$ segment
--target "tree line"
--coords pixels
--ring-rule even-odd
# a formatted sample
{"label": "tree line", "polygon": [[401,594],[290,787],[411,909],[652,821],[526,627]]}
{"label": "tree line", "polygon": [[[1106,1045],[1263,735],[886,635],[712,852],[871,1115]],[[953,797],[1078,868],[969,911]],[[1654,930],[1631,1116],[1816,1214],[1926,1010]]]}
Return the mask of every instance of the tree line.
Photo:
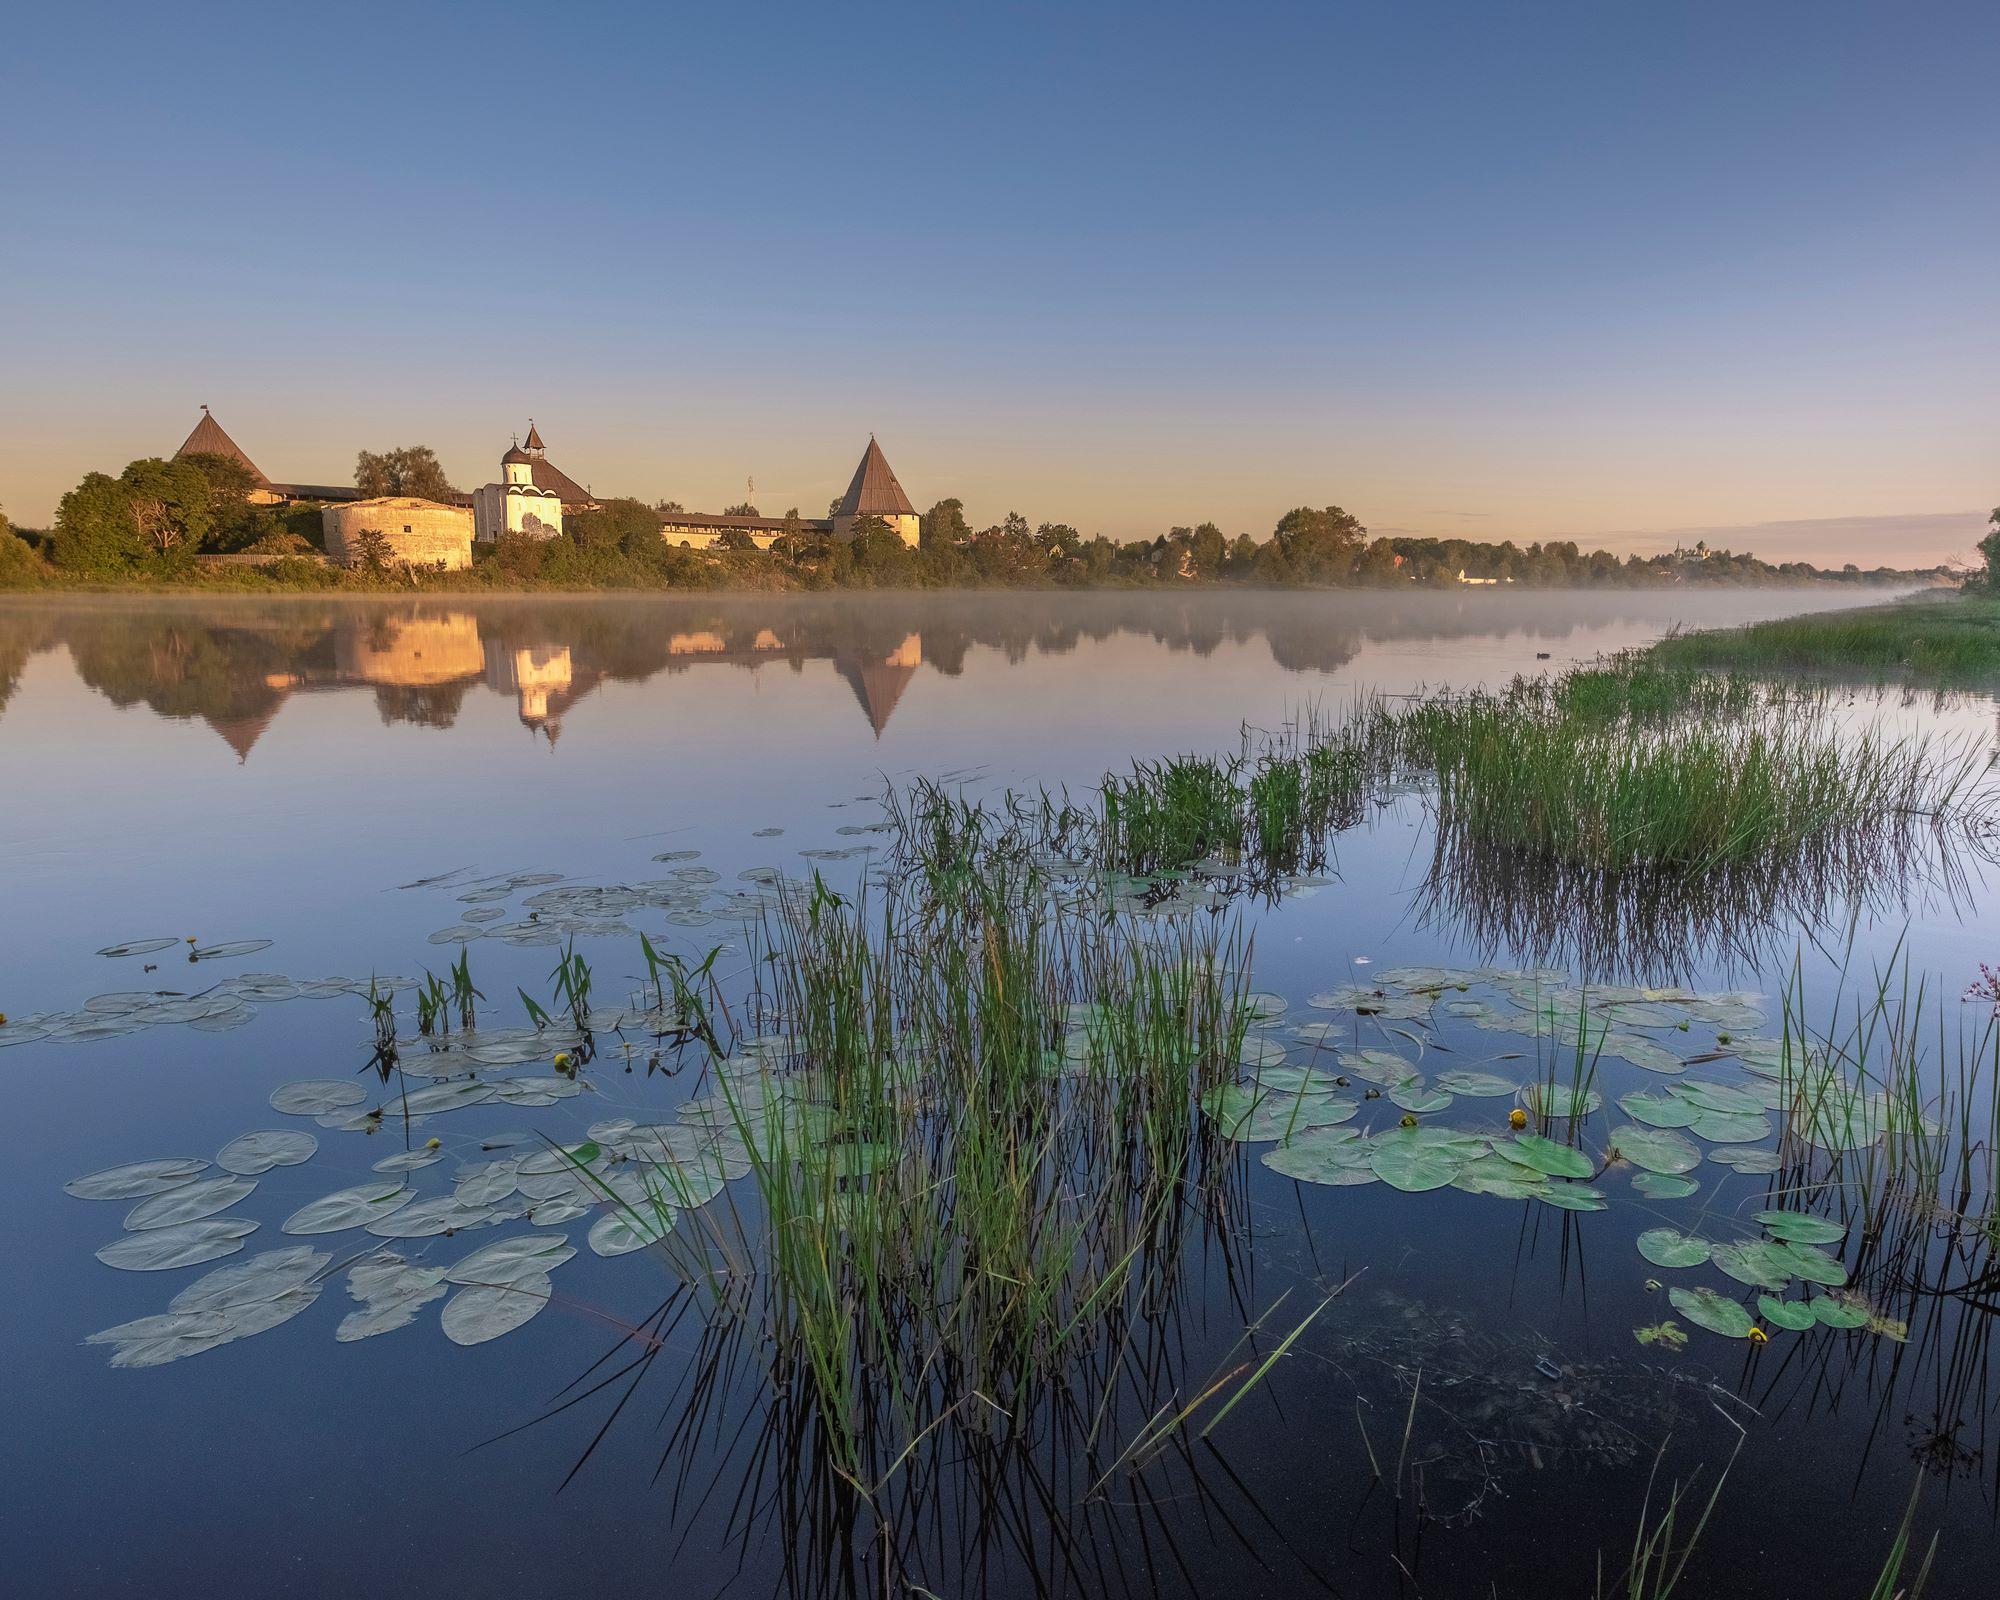
{"label": "tree line", "polygon": [[[1269,537],[1229,536],[1214,522],[1172,527],[1156,537],[1119,541],[1011,512],[997,523],[975,529],[958,498],[941,499],[921,515],[919,544],[912,549],[879,519],[863,518],[852,539],[837,539],[792,509],[770,550],[757,549],[742,532],[725,533],[717,551],[687,551],[662,540],[661,519],[680,505],[614,498],[566,516],[563,536],[545,541],[506,539],[475,552],[475,568],[452,581],[457,586],[717,587],[732,584],[796,588],[1187,584],[1446,586],[1475,582],[1540,587],[1922,580],[1939,569],[1822,569],[1808,562],[1766,563],[1753,555],[1706,547],[1623,557],[1561,539],[1528,543],[1375,535],[1338,505],[1296,507],[1278,519]],[[250,553],[274,560],[266,581],[311,588],[383,581],[393,575],[385,561],[359,576],[327,570],[318,561],[322,535],[318,504],[253,505],[254,475],[233,457],[194,455],[135,460],[116,476],[94,471],[63,497],[49,530],[13,532],[0,518],[0,585],[16,587],[43,581],[187,580],[196,574],[200,555]],[[354,481],[361,493],[462,501],[428,446],[359,453]],[[727,514],[757,515],[747,503]]]}

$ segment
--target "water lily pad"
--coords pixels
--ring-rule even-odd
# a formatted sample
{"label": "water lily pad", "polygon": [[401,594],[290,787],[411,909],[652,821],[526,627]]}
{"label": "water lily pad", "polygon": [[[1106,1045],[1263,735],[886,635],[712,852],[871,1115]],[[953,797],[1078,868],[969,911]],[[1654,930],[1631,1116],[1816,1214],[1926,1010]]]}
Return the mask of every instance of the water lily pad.
{"label": "water lily pad", "polygon": [[1870,1312],[1866,1304],[1850,1297],[1831,1295],[1819,1295],[1809,1301],[1816,1321],[1827,1327],[1843,1330],[1852,1330],[1866,1326],[1869,1320]]}
{"label": "water lily pad", "polygon": [[434,1237],[460,1231],[495,1220],[495,1214],[487,1208],[464,1205],[456,1195],[428,1198],[397,1206],[370,1218],[364,1225],[369,1233],[377,1237],[402,1239]]}
{"label": "water lily pad", "polygon": [[1547,1173],[1516,1163],[1498,1152],[1468,1162],[1452,1180],[1453,1186],[1468,1192],[1510,1199],[1534,1199],[1548,1187],[1550,1181]]}
{"label": "water lily pad", "polygon": [[1766,1210],[1755,1213],[1755,1217],[1776,1239],[1803,1244],[1825,1244],[1843,1239],[1847,1231],[1846,1226],[1815,1214],[1788,1210]]}
{"label": "water lily pad", "polygon": [[672,1231],[676,1214],[670,1211],[662,1212],[646,1207],[628,1209],[620,1207],[599,1217],[588,1232],[587,1244],[599,1256],[610,1257],[627,1254],[661,1241]]}
{"label": "water lily pad", "polygon": [[305,1245],[267,1251],[207,1274],[182,1288],[169,1303],[170,1312],[183,1313],[218,1310],[275,1298],[311,1283],[332,1258],[330,1254]]}
{"label": "water lily pad", "polygon": [[1705,1080],[1686,1080],[1672,1087],[1671,1094],[1704,1110],[1728,1114],[1754,1115],[1766,1109],[1762,1096],[1726,1085]]}
{"label": "water lily pad", "polygon": [[1387,1129],[1373,1139],[1368,1163],[1376,1176],[1403,1192],[1423,1192],[1447,1186],[1470,1161],[1487,1152],[1486,1140],[1446,1130],[1419,1127]]}
{"label": "water lily pad", "polygon": [[1397,1085],[1388,1090],[1388,1099],[1395,1105],[1414,1114],[1429,1115],[1448,1109],[1453,1102],[1453,1096],[1449,1093],[1426,1087],[1413,1078]]}
{"label": "water lily pad", "polygon": [[180,943],[179,939],[172,937],[160,937],[135,940],[99,949],[96,953],[104,957],[125,957],[148,954],[172,947]]}
{"label": "water lily pad", "polygon": [[517,1329],[538,1314],[547,1304],[552,1294],[552,1285],[546,1275],[532,1275],[501,1285],[477,1285],[460,1289],[442,1308],[441,1329],[452,1342],[464,1346],[479,1345]]}
{"label": "water lily pad", "polygon": [[1819,1285],[1839,1287],[1847,1282],[1848,1274],[1845,1265],[1818,1245],[1781,1239],[1769,1242],[1767,1249],[1771,1260],[1787,1263],[1794,1276]]}
{"label": "water lily pad", "polygon": [[383,1250],[363,1259],[349,1274],[348,1291],[361,1305],[361,1309],[347,1314],[335,1331],[337,1342],[354,1342],[411,1324],[420,1308],[446,1295],[442,1268],[415,1266],[393,1252]]}
{"label": "water lily pad", "polygon": [[1661,1199],[1673,1199],[1684,1198],[1697,1192],[1700,1186],[1698,1182],[1689,1178],[1640,1170],[1633,1178],[1632,1185],[1637,1192],[1650,1198]]}
{"label": "water lily pad", "polygon": [[1355,1050],[1341,1050],[1338,1057],[1341,1067],[1351,1075],[1385,1086],[1393,1086],[1418,1076],[1418,1070],[1409,1060],[1390,1051],[1372,1048]]}
{"label": "water lily pad", "polygon": [[1620,1097],[1618,1102],[1621,1108],[1637,1122],[1656,1128],[1673,1129],[1689,1127],[1701,1116],[1701,1109],[1669,1093],[1659,1094],[1632,1092]]}
{"label": "water lily pad", "polygon": [[308,1116],[318,1116],[361,1104],[367,1099],[367,1093],[361,1084],[350,1079],[337,1080],[305,1080],[282,1086],[272,1092],[268,1100],[273,1109],[285,1114]]}
{"label": "water lily pad", "polygon": [[337,1191],[312,1202],[293,1213],[282,1226],[283,1233],[296,1236],[339,1231],[364,1226],[385,1217],[415,1199],[415,1192],[406,1186],[384,1181]]}
{"label": "water lily pad", "polygon": [[1372,1144],[1351,1127],[1327,1127],[1300,1134],[1263,1155],[1263,1163],[1271,1169],[1299,1181],[1336,1186],[1362,1185],[1378,1180],[1370,1162]]}
{"label": "water lily pad", "polygon": [[127,1213],[123,1225],[129,1231],[141,1231],[173,1226],[214,1216],[248,1195],[257,1187],[255,1179],[226,1176],[194,1181],[142,1200]]}
{"label": "water lily pad", "polygon": [[1486,1098],[1512,1096],[1520,1086],[1517,1081],[1497,1074],[1455,1069],[1437,1075],[1433,1082],[1435,1087],[1455,1095]]}
{"label": "water lily pad", "polygon": [[1753,1144],[1768,1138],[1773,1130],[1769,1119],[1761,1114],[1750,1114],[1704,1111],[1689,1128],[1692,1133],[1713,1143],[1724,1144]]}
{"label": "water lily pad", "polygon": [[1686,1173],[1698,1166],[1702,1158],[1700,1150],[1679,1134],[1669,1129],[1625,1125],[1612,1129],[1607,1142],[1622,1155],[1636,1165],[1657,1173],[1674,1175]]}
{"label": "water lily pad", "polygon": [[1817,1319],[1810,1302],[1781,1300],[1769,1294],[1759,1294],[1758,1301],[1759,1312],[1768,1323],[1793,1331],[1802,1331],[1816,1325]]}
{"label": "water lily pad", "polygon": [[1722,1146],[1708,1152],[1709,1161],[1727,1166],[1746,1174],[1763,1174],[1777,1171],[1781,1163],[1776,1151],[1751,1146]]}
{"label": "water lily pad", "polygon": [[317,1137],[302,1131],[276,1130],[259,1130],[241,1135],[224,1146],[217,1156],[216,1164],[227,1172],[245,1176],[259,1175],[279,1166],[295,1165],[308,1160],[318,1149]]}
{"label": "water lily pad", "polygon": [[78,1198],[97,1200],[125,1200],[158,1194],[190,1182],[210,1165],[207,1161],[191,1158],[169,1158],[131,1163],[107,1169],[72,1180],[64,1186],[66,1193]]}
{"label": "water lily pad", "polygon": [[1754,1324],[1747,1310],[1740,1304],[1705,1286],[1692,1289],[1677,1287],[1669,1291],[1669,1299],[1677,1311],[1698,1326],[1729,1338],[1747,1338]]}
{"label": "water lily pad", "polygon": [[1608,1208],[1601,1190],[1579,1183],[1551,1183],[1545,1188],[1537,1191],[1534,1197],[1549,1205],[1572,1211],[1602,1211]]}
{"label": "water lily pad", "polygon": [[1684,1070],[1685,1063],[1670,1050],[1654,1041],[1631,1035],[1615,1034],[1604,1038],[1601,1048],[1602,1055],[1626,1061],[1645,1070],[1663,1074],[1678,1074]]}
{"label": "water lily pad", "polygon": [[1743,1240],[1716,1245],[1711,1252],[1714,1264],[1727,1275],[1747,1285],[1772,1290],[1783,1290],[1798,1275],[1790,1258],[1766,1240]]}
{"label": "water lily pad", "polygon": [[1520,1093],[1520,1101],[1533,1115],[1550,1119],[1573,1119],[1594,1114],[1602,1104],[1601,1096],[1593,1089],[1581,1089],[1562,1083],[1535,1082],[1525,1086]]}
{"label": "water lily pad", "polygon": [[131,1271],[167,1270],[195,1264],[241,1251],[243,1239],[257,1228],[256,1222],[240,1218],[212,1217],[207,1219],[129,1233],[97,1250],[97,1258],[108,1266]]}
{"label": "water lily pad", "polygon": [[505,1239],[472,1252],[446,1271],[445,1280],[455,1285],[506,1284],[545,1275],[576,1255],[576,1250],[568,1245],[566,1234],[559,1233],[532,1233]]}
{"label": "water lily pad", "polygon": [[1510,1158],[1553,1177],[1575,1179],[1589,1178],[1595,1170],[1595,1165],[1586,1155],[1572,1147],[1532,1132],[1521,1132],[1501,1151]]}
{"label": "water lily pad", "polygon": [[1641,1255],[1653,1264],[1667,1268],[1688,1268],[1701,1265],[1710,1259],[1711,1242],[1692,1237],[1672,1228],[1656,1227],[1638,1234],[1636,1245]]}
{"label": "water lily pad", "polygon": [[211,945],[195,947],[191,953],[194,959],[204,960],[242,956],[270,948],[273,943],[271,939],[249,939],[219,942]]}
{"label": "water lily pad", "polygon": [[382,1173],[401,1173],[429,1166],[443,1159],[443,1151],[420,1147],[416,1149],[402,1151],[373,1163],[373,1170]]}

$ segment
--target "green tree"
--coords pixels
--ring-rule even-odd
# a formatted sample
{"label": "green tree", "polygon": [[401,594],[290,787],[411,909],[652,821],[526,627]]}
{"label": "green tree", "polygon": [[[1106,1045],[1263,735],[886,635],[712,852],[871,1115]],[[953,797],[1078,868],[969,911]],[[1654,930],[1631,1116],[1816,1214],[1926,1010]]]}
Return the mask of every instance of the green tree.
{"label": "green tree", "polygon": [[1327,583],[1342,582],[1352,575],[1356,559],[1362,551],[1367,529],[1357,519],[1336,505],[1319,509],[1300,507],[1288,512],[1277,522],[1273,541],[1294,581]]}
{"label": "green tree", "polygon": [[582,550],[620,550],[629,555],[646,554],[661,546],[661,513],[634,498],[611,498],[600,502],[597,508],[565,514],[564,530]]}
{"label": "green tree", "polygon": [[364,497],[404,496],[436,501],[449,501],[457,495],[433,450],[426,445],[395,448],[381,453],[358,452],[354,484]]}
{"label": "green tree", "polygon": [[350,563],[371,572],[381,572],[388,566],[393,556],[393,550],[386,534],[376,529],[361,529],[353,537]]}
{"label": "green tree", "polygon": [[1979,541],[1978,548],[1986,563],[1984,578],[1988,590],[2000,591],[2000,507],[1995,507],[1989,520],[1993,530]]}
{"label": "green tree", "polygon": [[732,551],[750,551],[756,548],[754,541],[750,533],[745,530],[732,528],[723,530],[716,538],[715,543],[716,548]]}
{"label": "green tree", "polygon": [[954,547],[970,539],[973,535],[965,517],[962,502],[955,498],[947,498],[939,501],[919,517],[919,543],[921,548]]}
{"label": "green tree", "polygon": [[43,564],[32,549],[14,531],[4,512],[0,512],[0,587],[26,587],[38,582],[44,574]]}
{"label": "green tree", "polygon": [[113,575],[134,569],[145,559],[146,553],[133,514],[129,490],[121,481],[103,473],[90,473],[60,501],[50,540],[50,555],[54,564],[65,571],[94,575]]}
{"label": "green tree", "polygon": [[721,515],[730,516],[760,517],[761,513],[755,505],[746,501],[726,508]]}

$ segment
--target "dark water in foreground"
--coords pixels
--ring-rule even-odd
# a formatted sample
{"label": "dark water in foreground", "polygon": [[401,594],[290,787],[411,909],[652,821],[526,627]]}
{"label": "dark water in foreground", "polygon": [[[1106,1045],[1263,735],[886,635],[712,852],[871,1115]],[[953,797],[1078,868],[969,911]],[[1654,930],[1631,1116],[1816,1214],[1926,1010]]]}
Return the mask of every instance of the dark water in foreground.
{"label": "dark water in foreground", "polygon": [[[280,1084],[351,1079],[368,1055],[367,1009],[353,993],[266,1000],[249,988],[155,1026],[126,1025],[151,999],[85,1005],[102,994],[200,990],[250,972],[313,980],[443,970],[461,946],[432,934],[471,926],[470,962],[495,1022],[522,1022],[515,986],[545,996],[555,952],[525,928],[527,900],[550,884],[643,885],[693,864],[718,876],[621,916],[690,956],[740,939],[712,900],[761,868],[858,878],[884,780],[1084,789],[1129,757],[1235,748],[1240,729],[1368,690],[1498,681],[1651,639],[1675,624],[1721,624],[1875,598],[1808,594],[1034,596],[442,605],[105,601],[0,606],[0,1012],[69,1018],[69,1034],[0,1050],[13,1135],[0,1189],[12,1238],[0,1365],[9,1375],[0,1548],[11,1593],[103,1595],[840,1591],[830,1573],[874,1568],[812,1524],[751,1406],[684,1410],[703,1353],[692,1317],[668,1333],[650,1376],[572,1480],[617,1395],[611,1390],[518,1434],[673,1287],[652,1255],[579,1255],[556,1271],[554,1302],[515,1333],[468,1349],[445,1340],[434,1302],[398,1331],[341,1344],[345,1273],[284,1326],[163,1367],[115,1371],[87,1334],[154,1313],[203,1273],[301,1242],[347,1257],[378,1242],[359,1232],[287,1239],[280,1222],[316,1196],[364,1181],[402,1136],[324,1129],[267,1104]],[[1988,1593],[2000,1455],[1979,1320],[1913,1318],[1910,1341],[1778,1333],[1762,1352],[1697,1330],[1683,1353],[1641,1348],[1631,1331],[1667,1314],[1631,1241],[1638,1228],[1765,1206],[1765,1178],[1704,1163],[1700,1197],[1661,1204],[1607,1177],[1608,1211],[1580,1214],[1460,1192],[1293,1184],[1245,1145],[1229,1230],[1192,1229],[1180,1293],[1159,1311],[1149,1393],[1190,1397],[1236,1363],[1246,1322],[1289,1329],[1330,1285],[1351,1280],[1273,1375],[1206,1440],[1110,1482],[1047,1454],[912,1513],[926,1560],[887,1592],[1590,1595],[1601,1550],[1614,1580],[1648,1491],[1742,1451],[1684,1593],[1861,1595],[1921,1472],[1920,1531],[1943,1530],[1935,1595]],[[1427,900],[1428,820],[1415,794],[1340,837],[1333,881],[1275,907],[1251,908],[1258,988],[1287,997],[1288,1025],[1334,1018],[1306,997],[1398,966],[1544,962],[1463,902]],[[132,1204],[66,1196],[77,1175],[148,1157],[206,1158],[246,1129],[311,1130],[317,1155],[267,1172],[230,1214],[259,1222],[243,1253],[169,1271],[117,1271],[94,1260]],[[1853,935],[1861,966],[1900,947],[1944,989],[1946,1014],[2000,939],[1977,862],[1944,885],[1892,873]],[[482,1104],[424,1125],[446,1145],[430,1194],[491,1135],[670,1119],[688,1082],[623,1071],[606,1055],[560,1104]],[[1636,980],[1772,995],[1809,932],[1840,946],[1839,906],[1824,927],[1743,928]],[[1858,701],[1846,714],[1979,743],[1993,734],[1989,699]],[[614,1003],[643,975],[636,939],[606,919],[577,940]],[[1519,1040],[1444,1029],[1425,1043],[1466,1065]],[[398,1243],[445,1263],[521,1224]],[[1345,1016],[1353,1044],[1409,1048],[1393,1027]],[[188,965],[183,939],[272,943]],[[1660,1075],[1618,1064],[1605,1092],[1659,1089]],[[159,937],[175,946],[119,958],[92,952]],[[1807,947],[1807,985],[1829,993],[1827,960]],[[1565,950],[1609,971],[1618,952]]]}

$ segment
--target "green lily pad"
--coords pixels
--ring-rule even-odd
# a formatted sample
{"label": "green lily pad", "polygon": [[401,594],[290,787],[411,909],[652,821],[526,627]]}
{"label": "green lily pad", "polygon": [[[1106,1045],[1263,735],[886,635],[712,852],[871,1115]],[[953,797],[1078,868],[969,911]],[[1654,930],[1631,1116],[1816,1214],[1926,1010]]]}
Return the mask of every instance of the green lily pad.
{"label": "green lily pad", "polygon": [[1520,1163],[1557,1178],[1581,1179],[1590,1177],[1597,1169],[1586,1155],[1570,1146],[1531,1132],[1523,1132],[1516,1135],[1502,1152]]}
{"label": "green lily pad", "polygon": [[276,1167],[300,1164],[307,1160],[318,1150],[318,1140],[312,1134],[291,1130],[260,1130],[246,1133],[229,1142],[217,1155],[216,1164],[225,1171],[245,1176],[260,1175]]}
{"label": "green lily pad", "polygon": [[1844,1239],[1847,1229],[1844,1225],[1814,1214],[1787,1210],[1766,1210],[1755,1213],[1755,1217],[1776,1239],[1803,1244],[1825,1244]]}
{"label": "green lily pad", "polygon": [[1763,1174],[1777,1172],[1781,1163],[1776,1151],[1752,1146],[1722,1146],[1708,1152],[1708,1159],[1712,1162],[1730,1167],[1744,1174]]}
{"label": "green lily pad", "polygon": [[1327,1127],[1301,1133],[1264,1154],[1263,1161],[1271,1169],[1299,1181],[1338,1186],[1350,1186],[1375,1182],[1377,1177],[1369,1163],[1372,1144],[1351,1127]]}
{"label": "green lily pad", "polygon": [[1717,1144],[1751,1144],[1760,1142],[1770,1136],[1772,1129],[1769,1119],[1761,1114],[1729,1113],[1704,1110],[1689,1129],[1697,1136]]}
{"label": "green lily pad", "polygon": [[1827,1327],[1843,1330],[1854,1330],[1868,1325],[1870,1312],[1866,1305],[1851,1298],[1831,1295],[1820,1295],[1808,1302],[1817,1321]]}
{"label": "green lily pad", "polygon": [[456,1285],[507,1284],[545,1274],[577,1255],[563,1233],[533,1233],[506,1239],[471,1252],[444,1273],[445,1281]]}
{"label": "green lily pad", "polygon": [[1641,1170],[1633,1176],[1632,1185],[1635,1191],[1650,1198],[1661,1199],[1673,1199],[1684,1198],[1697,1192],[1700,1187],[1698,1182],[1690,1178]]}
{"label": "green lily pad", "polygon": [[1702,1113],[1699,1108],[1670,1094],[1632,1092],[1618,1098],[1620,1107],[1637,1122],[1656,1128],[1685,1128],[1691,1126]]}
{"label": "green lily pad", "polygon": [[1422,1192],[1447,1186],[1468,1163],[1486,1151],[1485,1140],[1447,1130],[1418,1127],[1389,1129],[1373,1138],[1369,1163],[1376,1176],[1403,1192]]}
{"label": "green lily pad", "polygon": [[1615,1034],[1603,1039],[1601,1055],[1626,1061],[1645,1070],[1663,1074],[1677,1074],[1683,1071],[1685,1064],[1675,1053],[1654,1041],[1631,1035]]}
{"label": "green lily pad", "polygon": [[1433,1082],[1435,1087],[1452,1094],[1470,1097],[1502,1097],[1514,1095],[1519,1087],[1517,1081],[1496,1074],[1454,1069],[1437,1075]]}
{"label": "green lily pad", "polygon": [[1677,1311],[1698,1326],[1729,1338],[1747,1338],[1754,1324],[1747,1310],[1740,1304],[1706,1287],[1690,1289],[1677,1287],[1669,1291],[1669,1299]]}
{"label": "green lily pad", "polygon": [[194,1181],[142,1200],[127,1213],[123,1225],[128,1231],[139,1231],[173,1226],[214,1216],[248,1195],[258,1186],[255,1179],[225,1176]]}
{"label": "green lily pad", "polygon": [[1202,1108],[1215,1121],[1224,1137],[1236,1142],[1262,1142],[1282,1139],[1307,1129],[1333,1126],[1346,1122],[1359,1112],[1360,1101],[1324,1092],[1301,1093],[1296,1090],[1265,1089],[1261,1084],[1236,1085],[1211,1090],[1202,1097]]}
{"label": "green lily pad", "polygon": [[1341,1065],[1349,1074],[1386,1087],[1399,1084],[1418,1076],[1418,1070],[1405,1058],[1389,1051],[1371,1048],[1358,1050],[1341,1050],[1338,1057]]}
{"label": "green lily pad", "polygon": [[1608,1207],[1601,1191],[1580,1183],[1552,1183],[1536,1192],[1533,1197],[1558,1208],[1574,1211],[1603,1211]]}
{"label": "green lily pad", "polygon": [[1816,1325],[1817,1319],[1810,1303],[1803,1301],[1788,1301],[1775,1298],[1769,1294],[1760,1294],[1758,1298],[1759,1310],[1764,1319],[1776,1326],[1793,1331],[1802,1331]]}
{"label": "green lily pad", "polygon": [[1772,1258],[1789,1264],[1794,1275],[1812,1283],[1838,1288],[1847,1282],[1848,1274],[1843,1263],[1816,1245],[1793,1241],[1777,1240],[1770,1243],[1767,1249]]}
{"label": "green lily pad", "polygon": [[1657,1346],[1675,1351],[1684,1348],[1687,1342],[1686,1333],[1670,1319],[1655,1325],[1636,1328],[1634,1332],[1635,1339],[1643,1346]]}
{"label": "green lily pad", "polygon": [[362,1085],[350,1079],[337,1080],[307,1080],[281,1086],[270,1094],[269,1101],[273,1109],[286,1114],[306,1116],[320,1116],[363,1103],[368,1095]]}
{"label": "green lily pad", "polygon": [[385,1217],[415,1198],[415,1192],[402,1184],[379,1181],[329,1194],[295,1211],[282,1225],[282,1232],[296,1236],[338,1231],[366,1225]]}
{"label": "green lily pad", "polygon": [[1766,1109],[1762,1097],[1744,1090],[1707,1080],[1686,1080],[1673,1086],[1670,1093],[1706,1111],[1730,1114],[1754,1115]]}
{"label": "green lily pad", "polygon": [[1697,1239],[1668,1227],[1657,1227],[1638,1234],[1636,1245],[1641,1255],[1654,1264],[1666,1268],[1688,1268],[1700,1265],[1709,1260],[1712,1247],[1709,1241]]}
{"label": "green lily pad", "polygon": [[101,1200],[135,1199],[158,1194],[190,1182],[209,1166],[208,1162],[191,1158],[173,1158],[124,1164],[72,1180],[64,1186],[66,1193],[78,1198]]}
{"label": "green lily pad", "polygon": [[1550,1181],[1548,1175],[1536,1169],[1518,1164],[1497,1153],[1470,1161],[1452,1180],[1453,1186],[1467,1192],[1511,1199],[1533,1199],[1547,1189]]}
{"label": "green lily pad", "polygon": [[1415,1080],[1409,1080],[1390,1089],[1387,1098],[1395,1105],[1414,1114],[1428,1115],[1448,1109],[1454,1097],[1449,1093],[1426,1087]]}
{"label": "green lily pad", "polygon": [[1601,1096],[1593,1089],[1579,1089],[1567,1084],[1538,1082],[1527,1085],[1520,1091],[1520,1101],[1535,1116],[1553,1119],[1572,1119],[1593,1114],[1602,1104]]}
{"label": "green lily pad", "polygon": [[195,1264],[238,1252],[243,1248],[243,1239],[257,1228],[257,1222],[241,1218],[215,1217],[129,1233],[97,1250],[96,1255],[105,1265],[129,1271],[168,1270]]}
{"label": "green lily pad", "polygon": [[461,1289],[445,1304],[440,1319],[443,1332],[454,1343],[465,1346],[484,1343],[522,1326],[546,1307],[553,1290],[548,1276],[537,1274],[499,1285],[478,1285]]}
{"label": "green lily pad", "polygon": [[1783,1290],[1797,1275],[1792,1260],[1768,1240],[1743,1240],[1716,1245],[1712,1251],[1713,1263],[1727,1275],[1747,1285],[1772,1290]]}
{"label": "green lily pad", "polygon": [[1683,1174],[1697,1167],[1702,1159],[1700,1150],[1673,1130],[1626,1125],[1612,1129],[1607,1142],[1636,1165],[1658,1173],[1674,1175]]}

